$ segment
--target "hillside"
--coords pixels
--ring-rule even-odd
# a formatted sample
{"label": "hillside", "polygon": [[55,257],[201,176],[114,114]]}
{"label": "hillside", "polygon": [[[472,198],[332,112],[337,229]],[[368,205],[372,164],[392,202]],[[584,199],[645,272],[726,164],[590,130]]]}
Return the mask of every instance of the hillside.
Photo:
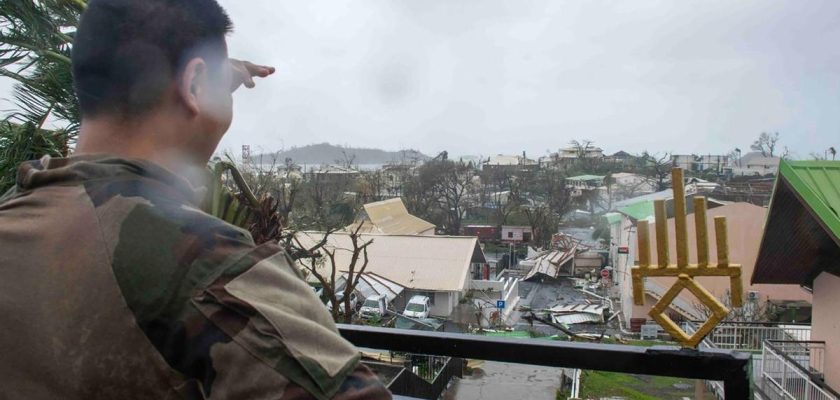
{"label": "hillside", "polygon": [[[396,161],[418,159],[426,161],[429,157],[415,150],[387,151],[379,149],[357,148],[351,148],[333,145],[328,143],[321,143],[299,147],[295,147],[276,154],[278,161],[290,158],[297,164],[341,164],[348,158],[353,159],[353,164],[359,165],[370,164],[384,164]],[[265,160],[274,157],[273,153],[253,156],[255,162],[259,162],[261,157]]]}

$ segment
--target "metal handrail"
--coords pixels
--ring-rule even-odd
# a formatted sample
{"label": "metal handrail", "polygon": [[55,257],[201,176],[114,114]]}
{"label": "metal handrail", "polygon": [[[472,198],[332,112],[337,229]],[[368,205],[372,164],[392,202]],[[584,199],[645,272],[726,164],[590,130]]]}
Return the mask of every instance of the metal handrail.
{"label": "metal handrail", "polygon": [[[811,344],[820,344],[825,346],[825,341],[780,341],[768,340],[765,344],[765,346],[770,348],[772,351],[808,377],[815,385],[825,390],[835,397],[840,398],[840,394],[824,383],[823,378],[807,368],[806,368],[799,362],[791,357],[786,350],[774,345],[774,343],[793,344],[800,344],[804,345]],[[805,347],[805,350],[811,351],[810,347]],[[809,354],[809,362],[810,360],[810,352]],[[821,370],[817,372],[822,372]]]}
{"label": "metal handrail", "polygon": [[[815,375],[802,366],[801,363],[787,355],[784,351],[775,346],[769,340],[764,343],[763,354],[762,371],[761,375],[764,381],[771,383],[788,398],[793,399],[805,398],[811,400],[840,400],[840,395]],[[824,342],[808,341],[799,343],[819,343],[824,344]],[[795,341],[778,341],[784,343],[798,343]]]}
{"label": "metal handrail", "polygon": [[725,396],[731,399],[745,399],[750,397],[750,355],[732,350],[705,349],[701,350],[683,349],[671,346],[656,346],[647,348],[635,346],[489,337],[454,333],[419,331],[352,325],[339,325],[339,330],[343,337],[358,347],[415,353],[534,365],[595,370],[625,373],[723,381]]}
{"label": "metal handrail", "polygon": [[[755,352],[761,352],[763,343],[767,340],[790,340],[799,341],[810,338],[810,326],[766,323],[762,322],[742,323],[724,322],[713,329],[705,339],[716,348],[723,348]],[[686,330],[690,328],[697,329],[698,324],[694,322],[685,322],[684,326]]]}

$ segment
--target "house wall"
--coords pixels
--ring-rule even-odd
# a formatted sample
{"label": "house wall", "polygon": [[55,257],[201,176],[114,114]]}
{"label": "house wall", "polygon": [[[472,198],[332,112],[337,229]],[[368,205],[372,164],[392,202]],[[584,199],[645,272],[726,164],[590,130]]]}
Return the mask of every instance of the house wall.
{"label": "house wall", "polygon": [[840,303],[840,277],[827,273],[823,273],[814,281],[813,292],[812,325],[811,340],[822,341],[826,342],[824,362],[825,379],[827,384],[835,390],[840,390],[840,320],[837,316],[837,308]]}
{"label": "house wall", "polygon": [[434,303],[431,308],[430,315],[438,317],[449,317],[453,311],[454,305],[458,302],[453,298],[457,298],[457,292],[434,292]]}
{"label": "house wall", "polygon": [[[812,295],[797,285],[786,285],[750,284],[749,278],[753,275],[767,212],[766,208],[744,203],[736,203],[708,210],[709,247],[710,261],[716,262],[717,247],[713,230],[713,218],[719,216],[726,216],[728,224],[728,240],[731,263],[741,264],[743,286],[745,297],[750,291],[758,292],[759,302],[764,303],[769,299],[812,302]],[[695,280],[717,298],[726,297],[730,289],[729,279],[717,277],[699,277]],[[690,214],[687,219],[689,250],[689,263],[697,263],[694,214]],[[668,222],[670,263],[676,263],[675,221],[672,217]],[[654,277],[648,279],[666,290],[672,286],[676,278]],[[655,227],[650,223],[651,252],[652,262],[656,263]],[[634,242],[630,246],[632,258],[629,262],[631,266],[635,264],[637,249],[635,228],[633,234]],[[634,313],[633,318],[646,318],[646,311],[638,309],[644,313]],[[690,303],[692,299],[686,292],[678,296]],[[633,297],[631,292],[628,297]]]}
{"label": "house wall", "polygon": [[[620,222],[616,223],[611,226],[611,246],[610,250],[614,271],[613,278],[615,287],[618,291],[614,295],[618,297],[621,303],[621,310],[625,321],[629,321],[636,314],[633,302],[632,293],[632,282],[630,271],[635,262],[637,252],[636,233],[632,220],[625,216]],[[617,248],[627,246],[629,250],[629,254],[618,254]],[[638,317],[644,317],[643,314]]]}
{"label": "house wall", "polygon": [[503,226],[502,229],[501,241],[514,241],[519,242],[523,241],[523,237],[525,232],[531,233],[531,227],[523,227]]}

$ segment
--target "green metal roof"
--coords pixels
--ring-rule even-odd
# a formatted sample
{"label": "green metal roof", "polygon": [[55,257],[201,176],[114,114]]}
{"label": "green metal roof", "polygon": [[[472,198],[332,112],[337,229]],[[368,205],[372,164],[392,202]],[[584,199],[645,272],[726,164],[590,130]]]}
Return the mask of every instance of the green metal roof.
{"label": "green metal roof", "polygon": [[654,216],[654,205],[653,201],[646,200],[648,201],[643,201],[619,208],[617,211],[630,217],[635,220],[642,220],[647,219]]}
{"label": "green metal roof", "polygon": [[610,225],[620,222],[623,218],[622,214],[613,212],[605,214],[603,216],[609,226]]}
{"label": "green metal roof", "polygon": [[834,161],[788,161],[782,160],[779,167],[781,175],[785,177],[792,187],[808,205],[816,216],[827,228],[833,232],[835,238],[840,238],[840,162]]}
{"label": "green metal roof", "polygon": [[600,180],[604,180],[606,176],[586,175],[579,175],[581,176],[570,177],[565,180],[576,181],[581,181]]}

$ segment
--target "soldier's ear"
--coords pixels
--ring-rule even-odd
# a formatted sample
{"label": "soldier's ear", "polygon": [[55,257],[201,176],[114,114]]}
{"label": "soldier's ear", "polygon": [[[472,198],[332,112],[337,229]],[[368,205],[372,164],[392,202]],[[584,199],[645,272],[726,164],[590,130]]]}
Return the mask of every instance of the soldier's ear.
{"label": "soldier's ear", "polygon": [[186,108],[194,117],[200,113],[200,97],[206,89],[208,78],[208,72],[206,62],[201,58],[193,58],[187,64],[182,72],[180,81],[178,83],[178,95]]}

